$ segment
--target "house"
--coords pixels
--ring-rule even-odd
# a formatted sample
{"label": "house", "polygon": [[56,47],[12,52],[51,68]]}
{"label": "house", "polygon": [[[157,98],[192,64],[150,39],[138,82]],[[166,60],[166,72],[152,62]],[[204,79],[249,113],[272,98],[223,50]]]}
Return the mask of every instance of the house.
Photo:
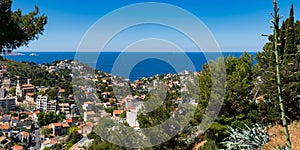
{"label": "house", "polygon": [[125,111],[121,110],[114,110],[113,113],[113,117],[114,119],[118,119],[120,115]]}
{"label": "house", "polygon": [[58,109],[61,110],[59,111],[67,114],[70,114],[70,107],[69,103],[59,103],[58,105]]}
{"label": "house", "polygon": [[23,131],[19,133],[18,138],[21,143],[26,145],[27,146],[30,142],[30,133],[26,132],[27,131]]}
{"label": "house", "polygon": [[139,124],[137,120],[138,109],[135,107],[130,107],[126,112],[126,122],[130,125],[128,126],[135,127],[139,127]]}
{"label": "house", "polygon": [[111,93],[109,92],[104,92],[101,94],[103,98],[109,98]]}
{"label": "house", "polygon": [[41,150],[45,149],[47,146],[49,148],[58,143],[55,139],[49,139],[51,140],[47,140],[41,143]]}
{"label": "house", "polygon": [[35,94],[33,93],[26,93],[25,98],[26,101],[29,102],[34,103],[35,101]]}
{"label": "house", "polygon": [[45,111],[50,112],[54,112],[55,113],[57,109],[57,101],[55,100],[50,100],[52,101],[48,101],[47,104],[47,110]]}
{"label": "house", "polygon": [[66,123],[51,123],[48,127],[51,131],[53,136],[57,136],[66,135],[68,132],[69,127],[70,129],[70,125]]}
{"label": "house", "polygon": [[7,96],[4,95],[3,98],[1,95],[0,100],[0,112],[7,112],[15,110],[16,106],[16,97],[13,97],[9,95]]}
{"label": "house", "polygon": [[32,80],[28,79],[28,83],[27,84],[23,84],[21,88],[22,97],[25,97],[27,93],[34,93],[36,90],[35,86],[34,86],[30,83],[31,81]]}
{"label": "house", "polygon": [[0,139],[0,148],[9,149],[11,149],[11,141],[7,138],[5,137],[7,136],[1,136]]}
{"label": "house", "polygon": [[78,132],[84,136],[86,136],[90,133],[92,132],[94,125],[92,122],[89,122],[85,123],[81,125],[78,127],[80,130]]}
{"label": "house", "polygon": [[9,135],[10,134],[12,129],[11,128],[9,125],[6,125],[0,124],[0,133],[2,133],[4,135]]}
{"label": "house", "polygon": [[37,110],[41,110],[45,112],[46,110],[47,112],[47,107],[48,97],[46,96],[38,95],[36,101],[36,108]]}

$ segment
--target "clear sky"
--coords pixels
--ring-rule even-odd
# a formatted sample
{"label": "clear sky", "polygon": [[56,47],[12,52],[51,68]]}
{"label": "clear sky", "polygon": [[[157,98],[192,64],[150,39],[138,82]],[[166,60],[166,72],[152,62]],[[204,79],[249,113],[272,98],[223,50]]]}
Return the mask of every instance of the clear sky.
{"label": "clear sky", "polygon": [[[268,34],[273,30],[269,28],[271,19],[270,12],[272,12],[272,0],[217,0],[152,0],[151,2],[163,2],[178,6],[190,12],[195,15],[206,24],[215,37],[220,46],[223,51],[260,51],[267,40],[259,35],[263,33]],[[87,30],[99,19],[106,14],[114,10],[127,5],[143,2],[148,2],[150,1],[124,0],[39,0],[13,0],[13,10],[20,8],[26,13],[33,10],[35,5],[39,7],[41,12],[46,14],[48,17],[48,22],[45,28],[44,34],[38,40],[30,42],[29,47],[22,47],[17,50],[36,51],[75,51],[81,39]],[[300,0],[278,0],[281,15],[288,18],[290,6],[293,2],[295,10],[295,18],[299,20],[300,8]],[[135,35],[143,31],[138,28],[130,35]],[[153,27],[144,28],[150,33],[157,28]],[[118,45],[114,44],[115,47],[111,49],[117,49]],[[190,49],[188,43],[186,49]]]}

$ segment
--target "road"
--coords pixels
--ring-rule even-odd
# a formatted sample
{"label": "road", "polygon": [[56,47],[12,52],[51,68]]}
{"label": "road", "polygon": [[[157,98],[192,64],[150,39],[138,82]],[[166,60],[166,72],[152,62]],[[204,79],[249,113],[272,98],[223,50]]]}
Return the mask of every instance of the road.
{"label": "road", "polygon": [[[31,149],[29,150],[40,150],[41,146],[41,141],[40,132],[40,128],[36,128],[32,131],[31,136],[32,137],[34,137],[34,140],[35,142],[30,143],[28,147]],[[36,125],[33,126],[37,127]]]}

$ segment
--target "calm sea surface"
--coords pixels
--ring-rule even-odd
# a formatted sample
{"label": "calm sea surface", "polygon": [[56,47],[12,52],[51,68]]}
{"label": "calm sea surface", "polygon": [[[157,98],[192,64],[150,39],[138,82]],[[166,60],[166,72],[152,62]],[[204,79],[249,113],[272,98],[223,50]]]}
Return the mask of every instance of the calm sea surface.
{"label": "calm sea surface", "polygon": [[[144,77],[149,77],[158,74],[173,73],[177,73],[186,70],[190,70],[191,65],[186,65],[185,60],[189,59],[196,71],[201,71],[202,65],[206,63],[208,60],[213,60],[220,56],[220,54],[214,53],[215,52],[205,53],[190,52],[184,53],[161,52],[159,53],[147,53],[131,52],[126,54],[117,52],[102,52],[98,58],[95,64],[89,63],[89,57],[91,56],[94,58],[100,54],[93,52],[88,52],[84,53],[77,54],[77,56],[84,57],[85,62],[92,66],[96,66],[96,69],[111,73],[117,72],[115,74],[127,77],[129,76],[130,80],[138,79]],[[30,62],[34,62],[40,64],[51,63],[56,60],[74,59],[76,52],[33,52],[39,56],[30,56],[31,52],[22,52],[25,56],[4,56],[6,58],[20,62],[25,61]],[[240,52],[226,52],[221,55],[226,56],[232,55],[238,57],[243,54]],[[116,60],[123,60],[118,63],[120,65],[115,65]],[[114,71],[113,69],[114,65],[117,66],[116,70],[120,70],[122,71]],[[256,53],[254,52],[249,52],[255,57]],[[171,64],[166,62],[177,62]],[[141,58],[145,58],[137,61],[137,59]],[[129,68],[131,70],[125,70]],[[130,72],[126,73],[123,72]]]}

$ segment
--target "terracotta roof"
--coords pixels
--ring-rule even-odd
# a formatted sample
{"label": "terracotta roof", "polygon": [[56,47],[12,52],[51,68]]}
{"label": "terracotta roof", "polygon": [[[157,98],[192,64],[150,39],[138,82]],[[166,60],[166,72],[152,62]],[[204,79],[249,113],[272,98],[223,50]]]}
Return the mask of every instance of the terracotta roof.
{"label": "terracotta roof", "polygon": [[2,141],[6,139],[6,136],[1,136],[0,139],[0,141]]}
{"label": "terracotta roof", "polygon": [[26,96],[31,96],[31,97],[35,95],[34,93],[26,93]]}
{"label": "terracotta roof", "polygon": [[132,106],[127,108],[129,110],[136,110],[136,107]]}
{"label": "terracotta roof", "polygon": [[19,117],[12,117],[11,120],[19,120]]}
{"label": "terracotta roof", "polygon": [[62,127],[67,128],[71,127],[68,125],[70,124],[62,124]]}
{"label": "terracotta roof", "polygon": [[56,127],[61,126],[61,123],[51,123]]}
{"label": "terracotta roof", "polygon": [[34,87],[33,84],[23,84],[22,87]]}
{"label": "terracotta roof", "polygon": [[20,132],[20,135],[28,137],[30,136],[30,133],[26,132],[27,131],[24,131]]}
{"label": "terracotta roof", "polygon": [[16,145],[12,147],[12,150],[23,150],[23,146]]}
{"label": "terracotta roof", "polygon": [[78,144],[73,145],[70,149],[71,150],[77,150],[79,148]]}
{"label": "terracotta roof", "polygon": [[7,125],[0,125],[0,129],[3,130],[8,130],[9,128],[9,126]]}
{"label": "terracotta roof", "polygon": [[37,115],[40,113],[40,110],[38,110],[33,113]]}
{"label": "terracotta roof", "polygon": [[67,124],[68,123],[72,123],[72,119],[66,119]]}
{"label": "terracotta roof", "polygon": [[124,111],[122,110],[115,110],[114,109],[113,114],[118,115],[122,114]]}
{"label": "terracotta roof", "polygon": [[108,95],[112,93],[109,92],[103,92],[102,95]]}
{"label": "terracotta roof", "polygon": [[59,90],[60,93],[64,93],[65,91],[65,89],[59,89]]}

